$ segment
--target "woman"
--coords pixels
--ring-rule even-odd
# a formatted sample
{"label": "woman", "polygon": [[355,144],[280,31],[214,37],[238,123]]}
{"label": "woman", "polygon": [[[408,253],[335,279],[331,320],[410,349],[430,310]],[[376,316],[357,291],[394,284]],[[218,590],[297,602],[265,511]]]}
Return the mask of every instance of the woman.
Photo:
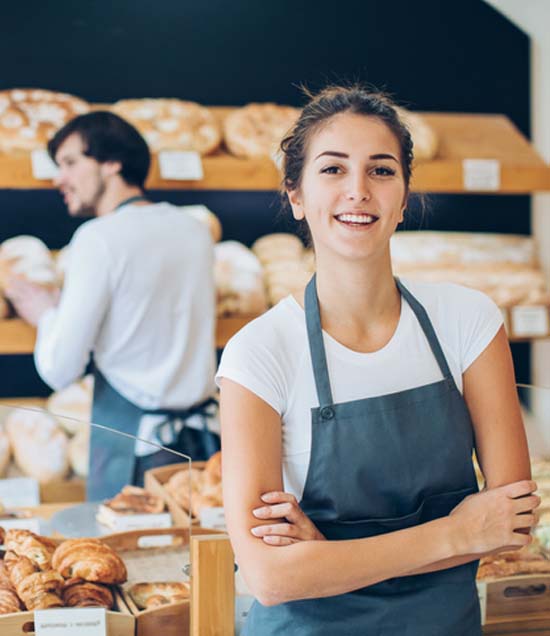
{"label": "woman", "polygon": [[[305,107],[294,129],[283,143],[285,188],[295,219],[307,221],[316,255],[316,274],[302,295],[287,298],[236,335],[225,350],[220,369],[224,494],[228,530],[244,577],[257,600],[248,617],[246,633],[254,636],[327,634],[416,636],[482,634],[475,579],[478,558],[485,553],[528,545],[539,499],[535,496],[508,343],[498,308],[484,294],[454,285],[398,282],[391,273],[390,238],[405,214],[411,173],[412,141],[387,98],[358,87],[325,89]],[[472,459],[475,446],[488,490],[478,494]]]}

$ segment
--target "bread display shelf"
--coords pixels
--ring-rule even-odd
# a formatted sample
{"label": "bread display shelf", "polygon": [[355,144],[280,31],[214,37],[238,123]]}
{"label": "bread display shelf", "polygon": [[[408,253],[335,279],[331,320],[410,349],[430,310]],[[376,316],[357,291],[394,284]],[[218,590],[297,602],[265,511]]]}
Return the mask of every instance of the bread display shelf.
{"label": "bread display shelf", "polygon": [[[412,188],[417,191],[442,192],[452,193],[481,191],[465,187],[463,159],[493,159],[500,163],[500,185],[493,191],[501,193],[527,193],[537,191],[550,191],[550,168],[508,118],[504,115],[483,114],[423,113],[426,120],[439,136],[440,142],[437,158],[417,163]],[[273,190],[279,187],[281,177],[275,165],[269,158],[255,159],[241,159],[222,151],[202,158],[204,178],[198,181],[185,181],[167,180],[160,177],[157,156],[153,157],[151,173],[146,185],[149,189],[186,190]],[[48,189],[53,187],[51,181],[34,179],[32,172],[30,156],[24,153],[11,155],[0,154],[0,189]],[[228,107],[211,107],[218,119],[223,119],[232,109]]]}
{"label": "bread display shelf", "polygon": [[[0,320],[0,355],[19,354],[33,354],[36,337],[35,329],[20,319]],[[250,321],[258,316],[252,315],[218,318],[216,333],[216,348],[223,348],[229,339]],[[546,333],[534,336],[526,336],[518,337],[510,334],[510,342],[528,341],[550,337],[548,330]],[[21,402],[19,406],[25,406]]]}

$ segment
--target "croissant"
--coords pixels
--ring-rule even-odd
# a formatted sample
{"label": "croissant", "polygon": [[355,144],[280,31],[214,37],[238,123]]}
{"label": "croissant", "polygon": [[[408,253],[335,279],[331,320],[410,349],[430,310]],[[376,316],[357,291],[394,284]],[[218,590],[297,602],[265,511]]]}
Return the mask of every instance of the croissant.
{"label": "croissant", "polygon": [[12,552],[7,552],[4,559],[4,563],[10,578],[11,583],[16,590],[21,583],[29,576],[33,574],[37,571],[36,567],[26,556],[19,556]]}
{"label": "croissant", "polygon": [[6,587],[0,586],[0,615],[18,612],[21,610],[21,605],[18,597],[16,593],[13,589]]}
{"label": "croissant", "polygon": [[84,581],[81,579],[69,579],[65,584],[62,594],[62,598],[66,607],[104,607],[110,609],[114,606],[114,601],[112,593],[110,589],[104,585]]}
{"label": "croissant", "polygon": [[11,529],[6,532],[4,543],[6,550],[11,551],[20,556],[25,556],[35,564],[42,570],[50,569],[51,565],[51,558],[56,547],[55,543],[45,537],[37,535],[27,530],[15,529]]}
{"label": "croissant", "polygon": [[3,560],[0,560],[0,588],[11,588],[12,586],[8,571],[6,566]]}
{"label": "croissant", "polygon": [[79,578],[92,582],[98,582],[108,584],[119,584],[125,582],[127,578],[127,571],[123,561],[112,549],[96,539],[71,539],[63,542],[55,551],[52,558],[52,567],[66,578]]}
{"label": "croissant", "polygon": [[32,611],[39,609],[47,609],[57,607],[63,607],[63,603],[60,597],[56,594],[48,592],[44,592],[33,598],[28,600],[25,604],[27,610]]}
{"label": "croissant", "polygon": [[34,563],[25,556],[19,556],[12,552],[8,552],[4,560],[12,584],[15,588],[17,594],[28,610],[41,609],[46,609],[50,607],[61,607],[63,604],[58,594],[63,584],[63,579],[59,573],[53,570],[39,571]]}

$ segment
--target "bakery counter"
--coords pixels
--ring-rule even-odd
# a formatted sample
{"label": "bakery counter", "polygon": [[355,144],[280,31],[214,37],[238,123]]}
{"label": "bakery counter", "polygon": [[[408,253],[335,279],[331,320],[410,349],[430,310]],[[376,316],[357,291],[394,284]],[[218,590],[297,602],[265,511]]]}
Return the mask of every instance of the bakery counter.
{"label": "bakery counter", "polygon": [[[538,191],[550,191],[550,168],[508,118],[503,115],[436,113],[420,113],[438,136],[439,146],[436,158],[417,162],[411,188],[416,191],[458,193],[470,192],[527,193]],[[280,188],[281,176],[274,162],[267,158],[238,158],[221,149],[213,154],[202,157],[203,179],[181,180],[161,178],[158,157],[154,154],[151,173],[146,185],[152,189],[179,190],[274,190]],[[0,154],[0,189],[48,189],[53,187],[51,180],[34,178],[30,154],[22,152],[18,154]],[[211,107],[212,111],[221,121],[234,109],[227,107]],[[483,160],[479,163],[464,162],[465,160]]]}

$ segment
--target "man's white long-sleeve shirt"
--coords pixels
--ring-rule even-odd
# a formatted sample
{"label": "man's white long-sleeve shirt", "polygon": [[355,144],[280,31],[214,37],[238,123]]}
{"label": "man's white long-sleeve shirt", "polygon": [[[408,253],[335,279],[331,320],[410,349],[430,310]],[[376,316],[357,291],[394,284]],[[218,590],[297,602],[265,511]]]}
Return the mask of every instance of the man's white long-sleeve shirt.
{"label": "man's white long-sleeve shirt", "polygon": [[40,375],[53,389],[59,389],[73,382],[83,374],[92,353],[98,369],[119,393],[142,408],[186,408],[214,394],[215,346],[215,293],[213,277],[213,247],[208,228],[181,209],[166,203],[139,206],[127,204],[115,213],[88,221],[79,228],[72,239],[62,296],[58,307],[47,312],[39,322],[34,362]]}

